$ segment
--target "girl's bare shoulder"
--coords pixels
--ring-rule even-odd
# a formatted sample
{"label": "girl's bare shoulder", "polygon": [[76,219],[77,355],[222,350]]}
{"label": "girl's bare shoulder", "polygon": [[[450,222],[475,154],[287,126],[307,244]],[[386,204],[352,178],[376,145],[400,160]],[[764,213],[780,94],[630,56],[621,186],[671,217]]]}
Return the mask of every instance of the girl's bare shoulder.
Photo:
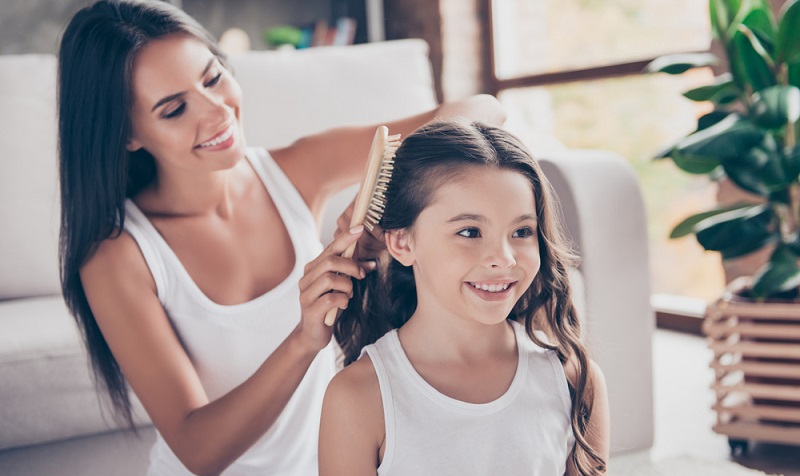
{"label": "girl's bare shoulder", "polygon": [[365,404],[376,403],[380,406],[381,400],[379,381],[372,362],[367,354],[342,370],[333,378],[328,388],[328,393],[333,398],[345,400],[343,404],[351,405],[360,407]]}
{"label": "girl's bare shoulder", "polygon": [[[385,424],[379,382],[370,359],[366,355],[339,372],[330,383],[326,392],[323,405],[320,432],[320,467],[336,467],[342,458],[349,462],[345,465],[352,469],[358,460],[367,469],[366,473],[374,474],[375,464],[382,450],[385,439]],[[358,474],[349,470],[348,474]]]}
{"label": "girl's bare shoulder", "polygon": [[[605,379],[602,371],[595,361],[589,358],[587,373],[587,377],[590,384],[605,386]],[[565,362],[563,365],[566,377],[571,386],[576,386],[578,379],[578,367],[576,359],[573,357]]]}

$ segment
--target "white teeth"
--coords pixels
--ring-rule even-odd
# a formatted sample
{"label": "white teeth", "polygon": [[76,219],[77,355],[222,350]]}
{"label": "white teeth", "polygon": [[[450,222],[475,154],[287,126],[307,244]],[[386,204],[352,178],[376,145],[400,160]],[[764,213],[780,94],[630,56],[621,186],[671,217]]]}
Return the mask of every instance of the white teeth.
{"label": "white teeth", "polygon": [[233,125],[230,125],[223,134],[214,139],[200,144],[200,147],[211,147],[219,144],[229,139],[232,135],[234,131]]}
{"label": "white teeth", "polygon": [[477,289],[493,293],[505,291],[509,287],[510,283],[497,284],[493,284],[469,283]]}

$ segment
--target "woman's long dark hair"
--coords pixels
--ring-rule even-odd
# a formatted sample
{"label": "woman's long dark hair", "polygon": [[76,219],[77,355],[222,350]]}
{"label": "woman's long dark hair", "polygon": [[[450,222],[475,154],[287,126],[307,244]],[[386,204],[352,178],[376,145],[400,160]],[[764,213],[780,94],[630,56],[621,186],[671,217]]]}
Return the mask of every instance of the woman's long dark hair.
{"label": "woman's long dark hair", "polygon": [[64,33],[59,50],[58,83],[59,159],[61,196],[60,273],[63,295],[80,328],[88,349],[97,387],[107,390],[116,415],[133,428],[130,399],[125,379],[100,330],[89,306],[78,272],[102,241],[121,232],[125,219],[124,202],[155,180],[156,169],[153,157],[143,149],[130,154],[126,148],[131,133],[132,71],[136,54],[151,41],[175,34],[184,34],[200,39],[225,65],[225,58],[210,35],[193,19],[179,9],[161,1],[108,1],[98,2],[75,13]]}
{"label": "woman's long dark hair", "polygon": [[[540,269],[532,284],[515,306],[508,318],[523,323],[530,338],[539,346],[556,351],[562,363],[570,362],[578,370],[575,385],[570,384],[572,396],[571,422],[576,441],[571,457],[580,474],[594,475],[605,473],[606,463],[586,439],[593,401],[587,352],[580,340],[580,321],[572,301],[572,292],[567,275],[568,270],[577,265],[577,258],[563,232],[549,183],[527,149],[516,137],[501,129],[478,123],[467,124],[455,121],[442,121],[425,126],[406,138],[396,153],[393,173],[380,226],[385,231],[410,229],[421,212],[429,205],[438,186],[456,178],[470,168],[513,170],[525,176],[530,182],[534,195],[538,223],[537,230],[541,262]],[[354,283],[353,296],[348,307],[336,321],[334,331],[345,357],[345,366],[357,359],[363,347],[374,342],[389,330],[401,327],[413,314],[418,303],[412,268],[404,266],[385,253],[380,257],[377,271]],[[544,342],[533,333],[535,329],[544,331],[553,343]]]}

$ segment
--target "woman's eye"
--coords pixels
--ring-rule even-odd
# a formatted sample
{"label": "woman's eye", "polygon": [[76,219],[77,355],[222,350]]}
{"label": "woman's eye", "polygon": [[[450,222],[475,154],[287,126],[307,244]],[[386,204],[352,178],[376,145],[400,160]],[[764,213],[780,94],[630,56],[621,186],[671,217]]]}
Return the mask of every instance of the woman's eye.
{"label": "woman's eye", "polygon": [[460,236],[467,238],[476,238],[480,237],[480,231],[478,228],[474,228],[470,227],[472,228],[466,228],[458,232],[457,235]]}
{"label": "woman's eye", "polygon": [[223,73],[222,71],[215,76],[207,82],[205,84],[206,87],[211,87],[217,84],[220,80]]}
{"label": "woman's eye", "polygon": [[533,235],[533,230],[529,227],[524,227],[515,231],[513,236],[516,238],[525,238],[529,237]]}
{"label": "woman's eye", "polygon": [[182,104],[173,110],[169,112],[164,114],[162,117],[166,119],[171,119],[180,116],[184,111],[186,107],[186,103],[182,103]]}

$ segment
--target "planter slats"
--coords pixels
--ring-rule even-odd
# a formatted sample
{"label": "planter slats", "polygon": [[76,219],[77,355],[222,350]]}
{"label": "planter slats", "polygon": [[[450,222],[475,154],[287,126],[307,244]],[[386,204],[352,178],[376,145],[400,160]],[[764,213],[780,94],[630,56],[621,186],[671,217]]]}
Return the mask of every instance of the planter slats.
{"label": "planter slats", "polygon": [[800,359],[800,344],[765,343],[743,342],[739,342],[732,344],[721,341],[711,343],[710,347],[716,354],[729,353],[736,353],[744,356],[795,359]]}
{"label": "planter slats", "polygon": [[720,404],[716,404],[712,407],[715,411],[737,417],[748,419],[765,419],[790,422],[800,423],[800,408],[785,407],[762,405],[753,405],[746,402],[741,404],[733,405],[729,406]]}
{"label": "planter slats", "polygon": [[715,424],[712,429],[718,433],[726,435],[732,438],[741,439],[752,439],[775,443],[792,444],[800,445],[800,428],[789,428],[776,425],[771,425],[760,423],[752,423],[736,422],[725,424]]}
{"label": "planter slats", "polygon": [[748,375],[763,377],[784,378],[793,379],[800,379],[800,365],[777,363],[746,362],[742,361],[732,364],[721,364],[715,360],[711,362],[711,368],[717,371],[721,371],[727,373],[740,371]]}
{"label": "planter slats", "polygon": [[775,385],[748,383],[741,383],[734,385],[725,385],[721,383],[713,383],[710,388],[718,392],[741,392],[756,398],[770,399],[792,401],[800,402],[800,386]]}
{"label": "planter slats", "polygon": [[727,301],[727,305],[718,308],[710,316],[714,320],[732,316],[745,316],[749,319],[770,320],[800,321],[800,316],[797,309],[798,305],[793,303],[781,304],[768,303],[766,309],[764,303],[738,303],[733,304]]}
{"label": "planter slats", "polygon": [[715,432],[728,436],[732,450],[740,441],[752,439],[776,443],[800,445],[800,303],[764,303],[742,302],[735,299],[721,299],[708,307],[702,328],[709,339],[709,348],[714,352],[710,366],[715,372],[715,381],[711,386],[717,396],[713,408],[717,414],[717,422],[713,428]]}
{"label": "planter slats", "polygon": [[724,324],[714,324],[707,326],[706,331],[707,336],[717,339],[723,338],[735,334],[737,334],[743,337],[758,337],[773,338],[777,335],[786,340],[795,339],[800,339],[800,325],[785,325],[765,324],[743,323],[738,323],[734,325]]}

